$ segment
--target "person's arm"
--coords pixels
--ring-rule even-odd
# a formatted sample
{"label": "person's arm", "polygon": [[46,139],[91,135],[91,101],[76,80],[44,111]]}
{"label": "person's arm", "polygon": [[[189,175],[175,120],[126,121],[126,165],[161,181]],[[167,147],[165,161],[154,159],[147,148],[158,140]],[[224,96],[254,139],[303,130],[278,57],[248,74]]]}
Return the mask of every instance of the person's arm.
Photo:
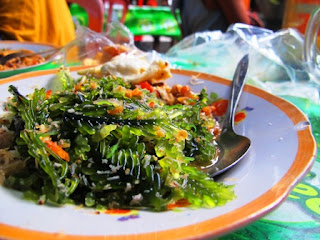
{"label": "person's arm", "polygon": [[216,3],[230,24],[237,23],[241,23],[250,24],[250,20],[249,13],[243,1],[241,0],[210,0]]}

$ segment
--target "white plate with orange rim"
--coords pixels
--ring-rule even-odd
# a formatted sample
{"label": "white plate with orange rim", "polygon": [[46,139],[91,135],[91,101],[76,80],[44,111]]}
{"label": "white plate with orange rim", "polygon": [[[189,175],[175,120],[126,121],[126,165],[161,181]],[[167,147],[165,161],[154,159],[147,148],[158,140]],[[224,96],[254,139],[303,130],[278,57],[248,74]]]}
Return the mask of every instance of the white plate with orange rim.
{"label": "white plate with orange rim", "polygon": [[[311,167],[316,153],[316,146],[307,117],[293,105],[260,89],[250,86],[245,86],[237,111],[244,113],[245,119],[236,124],[236,132],[249,137],[252,142],[251,150],[242,161],[230,170],[220,176],[216,180],[235,185],[235,191],[237,198],[223,206],[210,209],[184,209],[180,211],[153,212],[143,211],[111,211],[99,214],[93,209],[87,209],[74,206],[52,207],[44,205],[38,205],[22,199],[20,192],[15,191],[0,187],[0,238],[19,239],[122,239],[187,239],[216,237],[226,234],[257,220],[280,204]],[[169,85],[175,84],[190,85],[190,79],[195,76],[204,83],[190,86],[197,93],[205,86],[209,92],[216,92],[221,98],[228,98],[230,87],[230,81],[212,75],[182,70],[172,70],[173,77],[167,81]],[[48,87],[55,76],[55,70],[27,73],[0,80],[0,88],[1,92],[0,101],[4,102],[9,95],[7,89],[10,84],[16,85],[22,94],[31,93],[35,87]],[[76,71],[81,68],[72,68],[72,75],[77,76]]]}
{"label": "white plate with orange rim", "polygon": [[[48,44],[37,43],[29,42],[23,42],[10,40],[6,40],[4,41],[0,41],[0,49],[4,49],[21,50],[21,49],[30,50],[34,52],[38,52],[53,49],[51,48],[56,48],[56,46]],[[11,70],[4,70],[0,71],[0,78],[4,78],[12,76],[18,74],[35,70],[38,70],[49,69],[48,65],[52,62],[49,60],[38,64],[26,67],[19,68]]]}

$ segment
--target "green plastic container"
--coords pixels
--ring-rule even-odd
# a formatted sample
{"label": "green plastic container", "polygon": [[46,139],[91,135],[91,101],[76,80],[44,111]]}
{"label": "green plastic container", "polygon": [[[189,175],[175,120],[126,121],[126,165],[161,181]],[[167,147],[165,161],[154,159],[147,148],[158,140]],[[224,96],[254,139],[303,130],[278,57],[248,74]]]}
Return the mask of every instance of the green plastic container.
{"label": "green plastic container", "polygon": [[[129,6],[129,10],[128,10],[124,24],[130,31],[134,36],[148,35],[159,36],[165,36],[180,39],[181,35],[180,29],[177,22],[172,13],[169,7],[162,6],[160,7],[155,7],[145,6],[141,7],[137,6]],[[83,8],[76,4],[70,4],[70,10],[72,17],[73,15],[74,22],[78,23],[83,26],[88,26],[88,15]],[[122,14],[122,10],[118,8],[114,8],[114,13],[117,19],[120,19]],[[105,25],[107,20],[107,9],[106,11],[105,20]]]}

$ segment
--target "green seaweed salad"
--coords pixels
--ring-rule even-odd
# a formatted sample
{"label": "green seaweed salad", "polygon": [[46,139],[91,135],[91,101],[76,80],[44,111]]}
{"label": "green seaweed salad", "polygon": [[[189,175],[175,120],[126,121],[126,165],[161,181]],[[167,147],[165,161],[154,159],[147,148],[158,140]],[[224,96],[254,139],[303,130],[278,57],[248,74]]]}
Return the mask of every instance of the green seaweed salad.
{"label": "green seaweed salad", "polygon": [[216,144],[212,130],[218,122],[209,114],[205,114],[203,110],[213,102],[204,89],[187,100],[185,104],[176,103],[170,105],[160,98],[158,92],[146,87],[132,86],[120,78],[109,76],[98,79],[88,75],[75,80],[68,71],[62,69],[57,75],[64,89],[54,93],[43,88],[35,89],[33,93],[23,97],[15,86],[9,86],[9,92],[13,95],[5,107],[11,114],[12,120],[8,128],[15,133],[14,147],[18,150],[20,157],[24,163],[24,167],[5,179],[5,186],[23,191],[25,199],[33,200],[41,204],[63,205],[69,203],[82,205],[99,209],[144,209],[156,211],[163,211],[181,203],[192,208],[220,206],[235,198],[233,187],[215,181],[197,168],[195,162],[209,162],[216,154]]}

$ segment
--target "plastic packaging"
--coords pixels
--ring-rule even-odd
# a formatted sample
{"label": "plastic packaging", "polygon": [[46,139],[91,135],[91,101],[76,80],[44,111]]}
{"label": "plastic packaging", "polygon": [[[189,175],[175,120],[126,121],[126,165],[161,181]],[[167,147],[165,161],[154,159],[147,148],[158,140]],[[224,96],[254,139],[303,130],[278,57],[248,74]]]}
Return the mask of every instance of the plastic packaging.
{"label": "plastic packaging", "polygon": [[226,32],[216,31],[209,31],[200,33],[196,33],[187,37],[171,48],[165,55],[166,59],[171,63],[174,68],[184,68],[213,74],[224,78],[231,79],[237,64],[240,59],[244,54],[249,53],[249,68],[247,76],[247,83],[254,85],[279,96],[291,96],[306,99],[314,103],[319,104],[319,93],[320,85],[310,79],[310,73],[306,64],[303,59],[304,38],[296,29],[284,29],[276,32],[266,29],[243,24],[235,24],[230,26]]}
{"label": "plastic packaging", "polygon": [[312,14],[308,22],[305,35],[304,54],[304,60],[306,61],[308,69],[311,74],[313,81],[316,81],[319,85],[320,83],[320,56],[318,48],[320,41],[319,35],[320,23],[320,7],[318,7]]}
{"label": "plastic packaging", "polygon": [[133,34],[122,24],[118,22],[114,22],[109,25],[107,32],[99,33],[93,31],[86,27],[81,26],[77,26],[76,34],[76,38],[70,42],[62,48],[59,55],[57,55],[55,60],[59,66],[60,63],[65,66],[84,65],[96,65],[101,64],[108,61],[114,56],[119,54],[122,52],[129,52],[133,50],[137,49],[134,44]]}

